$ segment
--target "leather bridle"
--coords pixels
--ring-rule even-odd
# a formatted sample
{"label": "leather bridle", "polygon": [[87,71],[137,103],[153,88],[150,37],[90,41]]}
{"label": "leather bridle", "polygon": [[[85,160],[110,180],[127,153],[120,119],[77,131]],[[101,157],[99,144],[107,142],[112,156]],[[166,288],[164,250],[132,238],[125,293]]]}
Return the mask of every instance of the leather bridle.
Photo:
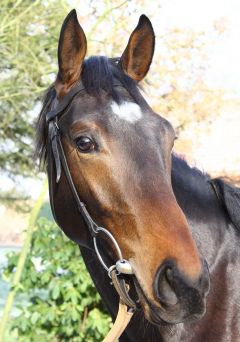
{"label": "leather bridle", "polygon": [[[68,93],[62,100],[57,103],[56,107],[47,113],[46,120],[48,127],[48,172],[50,195],[50,200],[52,211],[56,221],[56,215],[53,203],[53,187],[52,158],[54,162],[56,173],[56,184],[60,181],[62,170],[63,169],[66,178],[77,206],[77,208],[83,219],[92,237],[95,251],[99,261],[106,271],[111,279],[113,284],[121,299],[128,307],[130,311],[135,311],[137,307],[137,303],[129,296],[129,286],[126,281],[125,275],[132,275],[133,271],[130,263],[123,258],[120,247],[112,234],[105,228],[99,226],[92,218],[85,205],[81,200],[75,186],[70,172],[61,140],[61,130],[58,123],[59,116],[62,115],[73,99],[76,95],[84,91],[85,89],[82,83],[78,82]],[[118,259],[115,264],[108,267],[102,257],[98,247],[97,240],[101,233],[104,234],[107,239],[109,239],[116,252]],[[122,86],[121,84],[117,83],[113,86]]]}

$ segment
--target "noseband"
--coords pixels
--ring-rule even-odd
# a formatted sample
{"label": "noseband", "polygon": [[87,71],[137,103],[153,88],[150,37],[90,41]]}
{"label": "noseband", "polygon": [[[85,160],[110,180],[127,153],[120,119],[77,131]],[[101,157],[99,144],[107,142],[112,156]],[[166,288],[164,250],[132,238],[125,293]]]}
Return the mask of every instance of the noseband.
{"label": "noseband", "polygon": [[[137,307],[137,303],[131,299],[128,293],[129,286],[124,278],[124,275],[132,275],[133,271],[130,263],[123,258],[120,247],[112,234],[105,228],[99,226],[92,218],[86,208],[85,204],[81,201],[73,181],[68,165],[61,140],[61,132],[58,123],[59,115],[63,114],[65,110],[69,105],[77,94],[85,90],[84,85],[80,82],[75,85],[63,99],[63,100],[58,103],[56,107],[47,113],[46,120],[48,127],[48,155],[49,157],[48,170],[50,190],[50,201],[53,214],[55,219],[56,219],[53,203],[53,190],[52,186],[51,157],[53,158],[56,172],[56,183],[58,183],[61,177],[62,169],[63,170],[76,203],[77,208],[83,219],[92,237],[95,251],[99,261],[107,272],[122,301],[128,306],[131,311],[135,311]],[[112,243],[118,257],[116,263],[108,267],[104,261],[99,250],[97,242],[100,234],[104,234],[107,239]],[[113,86],[122,86],[118,83]]]}

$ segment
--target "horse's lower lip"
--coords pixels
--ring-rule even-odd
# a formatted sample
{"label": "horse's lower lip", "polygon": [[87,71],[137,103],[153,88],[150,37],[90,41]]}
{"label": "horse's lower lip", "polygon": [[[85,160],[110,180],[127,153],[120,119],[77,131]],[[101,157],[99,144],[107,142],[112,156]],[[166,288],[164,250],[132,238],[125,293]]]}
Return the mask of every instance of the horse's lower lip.
{"label": "horse's lower lip", "polygon": [[153,310],[150,311],[149,318],[148,318],[151,323],[155,325],[166,325],[177,324],[186,322],[189,323],[194,322],[202,318],[203,314],[195,314],[183,317],[178,318],[173,315],[166,315],[166,318],[161,316],[165,316],[165,313],[160,313],[160,312],[153,309]]}

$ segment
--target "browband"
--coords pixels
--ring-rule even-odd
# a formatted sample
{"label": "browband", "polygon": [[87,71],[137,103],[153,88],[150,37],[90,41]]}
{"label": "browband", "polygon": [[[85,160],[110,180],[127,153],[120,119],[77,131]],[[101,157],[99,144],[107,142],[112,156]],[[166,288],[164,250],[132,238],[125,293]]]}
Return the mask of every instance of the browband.
{"label": "browband", "polygon": [[70,103],[74,96],[85,89],[82,83],[83,82],[79,82],[66,94],[62,101],[59,102],[56,108],[52,109],[51,111],[47,113],[46,118],[47,123],[55,118],[62,112],[63,112]]}
{"label": "browband", "polygon": [[[65,110],[75,96],[76,95],[80,92],[84,90],[85,90],[85,88],[81,81],[80,81],[76,83],[76,84],[65,96],[57,105],[56,108],[52,109],[51,111],[47,113],[46,118],[46,122],[48,123],[55,118],[61,113]],[[114,87],[123,86],[119,81],[115,80],[113,85]]]}

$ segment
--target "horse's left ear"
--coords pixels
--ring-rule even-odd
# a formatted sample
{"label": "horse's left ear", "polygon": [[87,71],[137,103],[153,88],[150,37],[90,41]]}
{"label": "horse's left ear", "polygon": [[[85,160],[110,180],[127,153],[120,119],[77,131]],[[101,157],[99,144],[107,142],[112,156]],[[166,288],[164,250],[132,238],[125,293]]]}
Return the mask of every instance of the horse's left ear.
{"label": "horse's left ear", "polygon": [[80,78],[82,68],[82,64],[86,54],[87,48],[87,43],[85,34],[78,21],[76,10],[74,9],[68,14],[63,23],[61,30],[59,39],[58,52],[58,61],[59,69],[57,78],[55,86],[57,92],[60,97],[64,96],[69,90],[74,83]]}
{"label": "horse's left ear", "polygon": [[129,39],[128,44],[120,60],[120,64],[123,70],[133,79],[137,81],[141,81],[147,73],[151,64],[154,51],[155,43],[155,37],[152,25],[149,19],[145,15],[141,15],[139,19],[138,25],[132,33]]}

